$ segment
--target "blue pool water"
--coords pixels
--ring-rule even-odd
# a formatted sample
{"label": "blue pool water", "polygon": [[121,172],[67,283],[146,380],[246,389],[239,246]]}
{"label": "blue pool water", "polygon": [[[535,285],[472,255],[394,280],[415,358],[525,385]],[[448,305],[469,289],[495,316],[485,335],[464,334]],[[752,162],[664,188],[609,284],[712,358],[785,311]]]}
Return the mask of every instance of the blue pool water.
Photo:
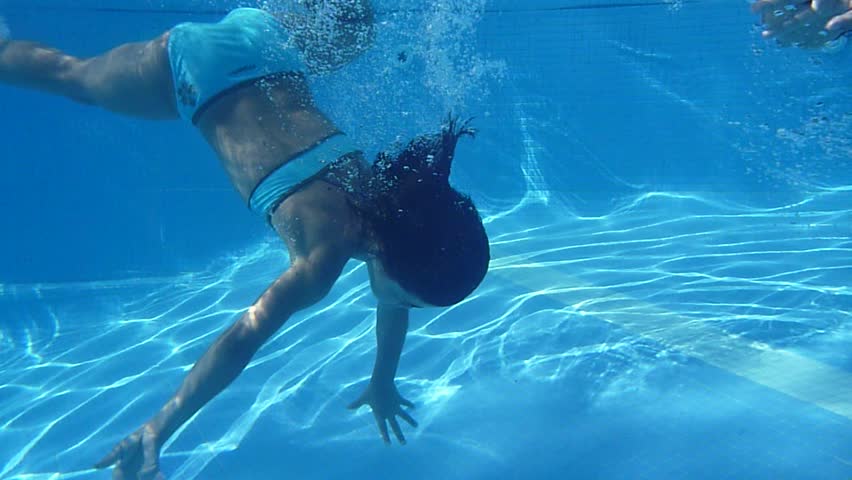
{"label": "blue pool water", "polygon": [[[417,404],[407,447],[382,446],[369,411],[346,411],[368,380],[374,356],[374,306],[363,265],[353,262],[322,304],[295,317],[261,350],[241,377],[186,425],[163,450],[163,470],[170,478],[651,479],[852,479],[852,61],[852,48],[832,54],[780,49],[760,39],[746,2],[680,1],[634,4],[613,1],[406,0],[373,2],[381,13],[378,45],[345,71],[312,81],[320,106],[372,153],[437,126],[448,110],[475,117],[480,136],[459,146],[453,182],[474,196],[493,242],[490,273],[475,295],[451,309],[414,311],[398,378],[399,391]],[[0,209],[0,479],[109,479],[90,465],[159,408],[203,351],[286,266],[286,254],[270,231],[241,204],[206,145],[186,123],[130,120],[45,95],[0,85]],[[135,0],[122,3],[0,0],[0,15],[12,37],[38,40],[82,56],[99,53],[116,43],[153,37],[178,21],[214,18],[237,2]]]}

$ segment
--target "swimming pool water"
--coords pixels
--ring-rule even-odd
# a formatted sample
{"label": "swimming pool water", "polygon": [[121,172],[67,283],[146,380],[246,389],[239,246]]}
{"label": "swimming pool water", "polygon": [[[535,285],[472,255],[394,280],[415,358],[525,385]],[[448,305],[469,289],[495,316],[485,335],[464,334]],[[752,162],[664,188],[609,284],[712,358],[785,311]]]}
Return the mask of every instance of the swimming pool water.
{"label": "swimming pool water", "polygon": [[[314,82],[320,104],[372,152],[434,127],[450,108],[476,117],[480,137],[460,145],[453,181],[473,194],[486,219],[494,257],[488,278],[476,294],[455,308],[415,311],[397,382],[403,395],[415,402],[419,429],[406,429],[409,446],[382,446],[369,412],[345,410],[369,376],[374,352],[372,300],[364,267],[353,262],[328,297],[315,308],[296,316],[263,348],[243,375],[181,430],[164,450],[163,467],[169,478],[404,478],[852,479],[852,214],[850,52],[825,55],[775,48],[757,36],[745,2],[676,2],[615,8],[615,2],[494,2],[446,0],[437,2],[377,2],[382,29],[375,51],[342,73]],[[110,478],[90,466],[164,402],[209,343],[286,267],[286,255],[262,223],[241,207],[206,148],[186,125],[148,123],[122,119],[46,96],[2,87],[2,217],[0,311],[0,479]],[[0,5],[13,37],[34,38],[86,54],[160,31],[188,13],[63,12],[11,2]],[[127,9],[227,9],[227,4],[138,1]]]}

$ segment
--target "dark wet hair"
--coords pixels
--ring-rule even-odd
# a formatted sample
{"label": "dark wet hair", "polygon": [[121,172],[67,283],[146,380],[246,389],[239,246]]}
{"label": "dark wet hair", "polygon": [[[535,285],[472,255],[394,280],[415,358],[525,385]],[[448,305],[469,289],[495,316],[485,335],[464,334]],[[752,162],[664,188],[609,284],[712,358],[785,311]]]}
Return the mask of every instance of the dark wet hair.
{"label": "dark wet hair", "polygon": [[474,137],[476,131],[450,116],[439,134],[418,136],[394,157],[384,153],[379,154],[372,168],[372,176],[368,190],[374,211],[367,214],[380,243],[379,257],[388,275],[407,291],[434,306],[450,306],[466,298],[482,281],[487,271],[490,258],[489,242],[480,216],[472,200],[449,185],[449,177],[457,140],[464,135]]}

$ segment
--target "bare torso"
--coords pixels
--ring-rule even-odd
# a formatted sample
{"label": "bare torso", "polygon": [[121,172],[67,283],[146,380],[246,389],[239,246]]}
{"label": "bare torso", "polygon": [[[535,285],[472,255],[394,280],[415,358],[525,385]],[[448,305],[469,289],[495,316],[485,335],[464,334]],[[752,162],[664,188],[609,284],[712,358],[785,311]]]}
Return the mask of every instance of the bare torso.
{"label": "bare torso", "polygon": [[[256,186],[268,175],[297,155],[320,141],[339,131],[316,107],[303,76],[299,74],[285,74],[272,78],[263,79],[251,85],[239,88],[215,100],[205,110],[196,124],[201,133],[217,154],[220,161],[243,200],[247,204]],[[347,198],[347,193],[337,185],[321,180],[314,180],[288,197],[271,216],[272,225],[287,245],[292,257],[305,256],[318,245],[325,245],[351,258],[363,258],[366,251],[363,239],[362,223]],[[358,157],[339,162],[336,168],[360,175],[364,172]]]}
{"label": "bare torso", "polygon": [[245,202],[249,200],[254,189],[264,178],[293,157],[323,139],[337,132],[337,128],[315,106],[303,76],[299,74],[285,74],[270,78],[262,79],[252,85],[241,87],[213,101],[205,110],[199,119],[197,126],[206,140],[216,152],[229,177]]}

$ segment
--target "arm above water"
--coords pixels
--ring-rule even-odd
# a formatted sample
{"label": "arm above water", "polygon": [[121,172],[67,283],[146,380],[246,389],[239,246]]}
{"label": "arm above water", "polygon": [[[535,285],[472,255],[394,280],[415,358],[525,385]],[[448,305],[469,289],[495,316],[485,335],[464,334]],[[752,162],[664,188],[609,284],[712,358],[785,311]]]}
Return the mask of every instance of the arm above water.
{"label": "arm above water", "polygon": [[376,330],[377,348],[376,359],[370,382],[365,391],[356,401],[349,405],[349,409],[356,409],[363,405],[370,406],[384,442],[389,444],[388,423],[401,445],[407,442],[395,417],[399,416],[413,427],[417,426],[416,422],[401,406],[415,408],[413,404],[400,395],[395,385],[395,378],[409,323],[409,309],[405,307],[378,304],[377,313]]}
{"label": "arm above water", "polygon": [[168,37],[167,33],[151,41],[123,44],[101,55],[85,59],[78,58],[51,47],[34,42],[0,39],[0,82],[25,88],[38,90],[66,97],[81,103],[98,106],[114,112],[137,117],[155,119],[170,119],[178,117],[172,84],[171,73],[166,45]]}
{"label": "arm above water", "polygon": [[218,338],[194,366],[174,395],[152,419],[116,446],[109,454],[96,464],[96,469],[116,465],[115,478],[129,478],[156,479],[163,478],[159,470],[159,451],[170,436],[208,402],[235,380],[248,364],[257,351],[286,321],[295,312],[313,305],[326,295],[338,277],[348,258],[326,249],[313,252],[309,258],[295,260],[290,268],[272,284],[245,314]]}

